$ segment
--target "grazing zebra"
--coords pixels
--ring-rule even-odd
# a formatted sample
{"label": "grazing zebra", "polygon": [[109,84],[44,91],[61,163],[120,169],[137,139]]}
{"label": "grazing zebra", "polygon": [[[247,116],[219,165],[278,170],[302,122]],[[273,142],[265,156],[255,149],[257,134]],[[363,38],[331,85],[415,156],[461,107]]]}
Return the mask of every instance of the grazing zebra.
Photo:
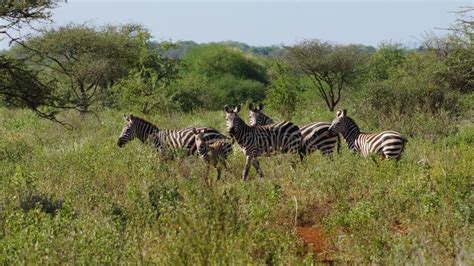
{"label": "grazing zebra", "polygon": [[380,155],[386,158],[391,158],[399,160],[404,149],[407,139],[399,133],[395,131],[384,131],[380,133],[362,133],[359,128],[352,118],[347,116],[347,109],[337,111],[336,117],[332,122],[331,126],[329,129],[333,134],[337,134],[341,133],[346,141],[350,150],[361,153],[365,158],[372,154]]}
{"label": "grazing zebra", "polygon": [[194,128],[193,131],[197,148],[197,154],[207,165],[206,179],[208,177],[209,165],[212,164],[216,168],[217,172],[217,179],[220,179],[221,173],[221,164],[227,170],[227,163],[226,161],[229,154],[232,153],[232,148],[233,140],[231,144],[228,141],[220,139],[213,141],[212,143],[205,140],[205,130],[201,130]]}
{"label": "grazing zebra", "polygon": [[226,115],[226,126],[230,135],[238,144],[246,157],[246,164],[243,172],[242,179],[246,181],[251,163],[253,165],[260,176],[263,177],[263,172],[260,167],[257,157],[263,155],[270,155],[277,152],[284,153],[290,152],[299,154],[302,161],[303,155],[301,152],[301,135],[300,130],[297,126],[290,122],[285,121],[280,123],[264,126],[249,126],[237,115],[241,108],[240,105],[233,109],[226,105],[224,108]]}
{"label": "grazing zebra", "polygon": [[[311,153],[316,150],[320,150],[323,154],[330,155],[332,154],[335,146],[337,145],[338,152],[340,148],[340,140],[338,134],[331,134],[328,130],[332,123],[324,122],[314,122],[300,127],[302,138],[302,152],[306,155]],[[254,108],[251,103],[249,106],[249,116],[250,120],[249,124],[250,126],[261,125],[259,126],[273,124],[273,120],[262,112],[263,108],[263,104],[259,104],[259,106]]]}
{"label": "grazing zebra", "polygon": [[[157,150],[163,155],[169,150],[173,151],[184,150],[187,155],[196,154],[196,144],[193,132],[193,128],[188,128],[176,130],[160,129],[152,123],[138,117],[131,115],[123,115],[126,122],[118,139],[117,144],[119,147],[123,147],[127,143],[133,139],[137,138],[143,142],[150,141]],[[213,128],[198,128],[198,130],[204,130],[203,137],[206,141],[209,141],[226,138],[223,135]]]}

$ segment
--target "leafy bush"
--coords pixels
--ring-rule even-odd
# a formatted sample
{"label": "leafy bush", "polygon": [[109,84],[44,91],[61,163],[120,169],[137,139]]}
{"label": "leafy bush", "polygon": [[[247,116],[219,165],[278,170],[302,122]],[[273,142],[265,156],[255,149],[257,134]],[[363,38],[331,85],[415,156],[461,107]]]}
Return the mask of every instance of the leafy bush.
{"label": "leafy bush", "polygon": [[267,103],[269,107],[277,111],[287,120],[291,119],[296,109],[301,103],[303,99],[303,93],[305,89],[299,78],[292,75],[291,74],[288,67],[282,62],[275,62],[271,70],[271,81],[265,102]]}

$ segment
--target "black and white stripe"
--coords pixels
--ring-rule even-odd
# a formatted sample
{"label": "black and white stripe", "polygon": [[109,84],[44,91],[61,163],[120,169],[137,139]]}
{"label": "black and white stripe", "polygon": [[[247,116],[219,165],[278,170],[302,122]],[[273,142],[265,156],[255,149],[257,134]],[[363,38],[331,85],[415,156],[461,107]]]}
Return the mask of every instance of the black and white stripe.
{"label": "black and white stripe", "polygon": [[395,131],[384,131],[380,133],[365,133],[361,132],[357,124],[353,120],[353,119],[347,116],[347,112],[345,109],[337,111],[336,117],[333,121],[329,130],[335,134],[342,134],[348,145],[350,150],[360,152],[365,158],[372,154],[380,155],[386,158],[391,158],[399,160],[408,140],[399,133]]}
{"label": "black and white stripe", "polygon": [[245,181],[252,163],[260,176],[263,177],[263,172],[260,167],[257,157],[263,155],[270,155],[276,153],[299,153],[301,160],[303,157],[301,150],[301,136],[300,129],[292,123],[287,121],[265,126],[249,126],[237,115],[240,110],[240,105],[233,109],[226,105],[224,109],[226,114],[226,126],[230,135],[232,136],[241,148],[246,158],[246,163],[242,177]]}
{"label": "black and white stripe", "polygon": [[206,175],[208,177],[209,165],[213,165],[217,171],[217,178],[219,179],[221,175],[221,165],[227,170],[227,158],[232,152],[232,148],[233,140],[231,144],[228,140],[218,139],[210,142],[205,140],[206,131],[195,128],[194,127],[193,132],[197,148],[197,154],[207,165],[207,171]]}
{"label": "black and white stripe", "polygon": [[251,102],[249,105],[249,125],[252,126],[256,126],[256,125],[260,126],[272,124],[274,123],[273,119],[272,119],[261,111],[265,108],[264,107],[261,103],[257,106],[255,108]]}
{"label": "black and white stripe", "polygon": [[[334,149],[337,145],[339,151],[340,142],[339,135],[331,134],[329,130],[328,130],[332,123],[324,122],[315,122],[300,127],[302,138],[302,152],[306,155],[315,151],[316,150],[320,150],[324,154],[329,155],[333,153]],[[254,108],[250,103],[249,108],[249,116],[250,120],[249,124],[250,126],[261,125],[268,125],[273,123],[272,119],[262,112],[263,106],[261,103],[258,108]]]}
{"label": "black and white stripe", "polygon": [[[162,154],[166,151],[171,150],[183,150],[187,155],[196,154],[196,144],[193,132],[193,128],[188,128],[176,130],[165,129],[161,129],[152,123],[143,119],[137,117],[130,114],[124,116],[126,123],[122,130],[117,142],[117,146],[121,147],[130,141],[137,138],[143,142],[150,141],[157,150]],[[219,139],[224,139],[225,137],[215,129],[212,128],[202,127],[197,129],[204,132],[203,138],[207,141],[213,141]]]}

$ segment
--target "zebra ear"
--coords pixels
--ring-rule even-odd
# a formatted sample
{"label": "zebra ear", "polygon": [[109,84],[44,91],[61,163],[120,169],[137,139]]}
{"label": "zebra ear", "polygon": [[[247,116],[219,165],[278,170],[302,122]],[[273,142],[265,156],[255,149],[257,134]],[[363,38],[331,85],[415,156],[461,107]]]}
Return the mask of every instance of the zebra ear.
{"label": "zebra ear", "polygon": [[130,120],[130,116],[126,114],[124,114],[123,117],[125,121],[129,122]]}
{"label": "zebra ear", "polygon": [[264,106],[261,102],[258,107],[258,108],[261,112],[264,108]]}
{"label": "zebra ear", "polygon": [[347,114],[347,110],[346,109],[342,109],[342,113],[345,117]]}
{"label": "zebra ear", "polygon": [[240,112],[241,108],[241,104],[237,105],[234,109],[235,114],[236,113]]}
{"label": "zebra ear", "polygon": [[248,109],[251,111],[254,111],[254,108],[253,103],[249,103]]}

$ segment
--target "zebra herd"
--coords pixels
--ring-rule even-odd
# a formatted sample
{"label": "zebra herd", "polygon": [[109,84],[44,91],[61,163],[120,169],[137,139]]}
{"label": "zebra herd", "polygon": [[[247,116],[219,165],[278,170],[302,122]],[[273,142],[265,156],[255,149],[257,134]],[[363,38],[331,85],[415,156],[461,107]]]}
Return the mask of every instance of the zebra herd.
{"label": "zebra herd", "polygon": [[282,153],[298,154],[301,161],[309,154],[317,150],[326,155],[332,155],[335,148],[339,151],[340,143],[339,135],[342,135],[351,151],[360,153],[365,157],[372,155],[379,155],[385,158],[399,160],[408,140],[396,131],[385,131],[373,134],[361,132],[354,120],[347,115],[347,109],[337,111],[336,116],[332,123],[324,122],[311,123],[300,127],[290,122],[286,121],[276,123],[269,117],[262,112],[264,106],[249,104],[249,125],[239,115],[242,106],[232,107],[228,106],[224,107],[227,131],[231,138],[225,136],[215,129],[208,127],[194,127],[176,130],[162,129],[147,121],[130,114],[123,116],[126,122],[116,144],[121,147],[133,139],[137,138],[143,142],[151,142],[154,147],[163,157],[167,151],[182,150],[188,155],[197,154],[207,165],[208,171],[211,164],[216,168],[218,179],[221,174],[221,167],[227,168],[227,157],[232,151],[232,145],[236,142],[246,157],[246,161],[242,176],[243,181],[247,179],[252,164],[262,178],[264,175],[257,158],[261,156]]}

